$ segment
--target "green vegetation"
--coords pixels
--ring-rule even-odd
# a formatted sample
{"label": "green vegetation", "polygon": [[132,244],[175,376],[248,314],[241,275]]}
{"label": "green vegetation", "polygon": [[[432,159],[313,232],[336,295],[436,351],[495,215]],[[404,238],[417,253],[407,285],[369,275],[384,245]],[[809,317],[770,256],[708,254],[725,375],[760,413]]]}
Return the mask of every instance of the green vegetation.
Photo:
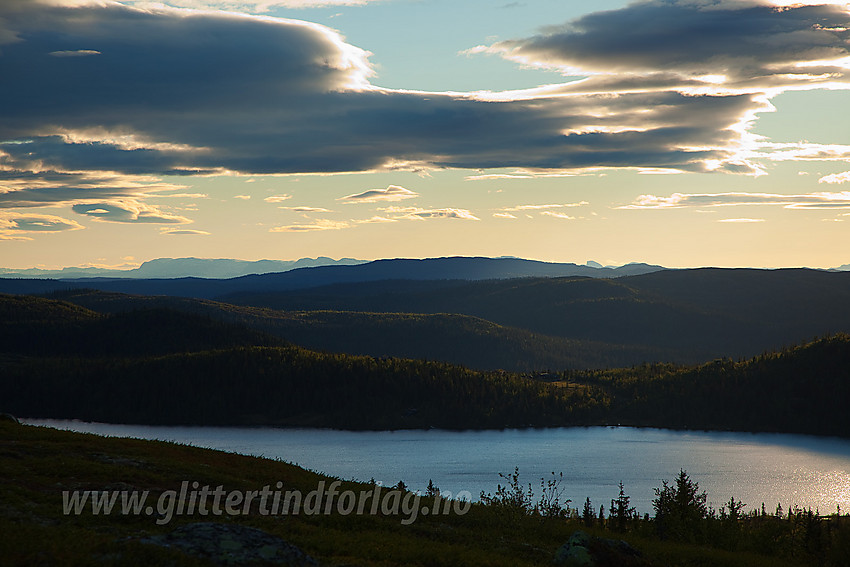
{"label": "green vegetation", "polygon": [[[211,565],[220,563],[150,542],[198,522],[212,522],[225,526],[249,526],[293,544],[325,566],[358,565],[363,567],[410,566],[550,566],[558,548],[580,529],[597,538],[623,540],[640,553],[639,563],[614,562],[598,565],[693,566],[847,566],[850,516],[819,516],[807,510],[793,510],[789,513],[743,512],[738,505],[718,511],[696,508],[688,531],[660,533],[657,518],[630,516],[621,526],[615,516],[601,520],[593,513],[584,518],[565,499],[553,500],[552,495],[567,491],[558,478],[542,486],[540,498],[526,492],[510,474],[506,500],[474,504],[466,514],[420,515],[407,526],[394,515],[379,514],[265,516],[256,505],[238,516],[175,515],[172,522],[159,525],[157,516],[83,513],[79,515],[63,515],[63,491],[149,490],[151,500],[187,481],[245,492],[280,482],[289,489],[307,492],[332,479],[281,462],[159,442],[99,437],[0,421],[0,553],[4,565]],[[701,493],[684,472],[673,486],[669,500],[693,507],[689,500],[679,498],[681,477],[687,494],[695,494],[698,503]],[[372,490],[374,485],[344,481],[339,490]],[[420,500],[423,506],[434,506],[434,488]],[[519,500],[509,497],[514,491],[524,494]]]}

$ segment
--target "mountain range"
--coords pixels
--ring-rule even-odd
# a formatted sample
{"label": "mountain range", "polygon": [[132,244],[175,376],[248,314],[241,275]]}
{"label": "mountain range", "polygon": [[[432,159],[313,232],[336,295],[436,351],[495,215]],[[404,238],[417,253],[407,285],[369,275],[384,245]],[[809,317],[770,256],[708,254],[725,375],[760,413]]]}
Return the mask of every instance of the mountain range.
{"label": "mountain range", "polygon": [[850,272],[797,269],[768,270],[711,268],[674,270],[640,264],[611,268],[546,263],[512,258],[454,258],[380,260],[363,264],[308,267],[283,272],[222,279],[194,278],[125,279],[93,278],[56,280],[0,278],[0,292],[18,294],[49,294],[101,312],[112,313],[149,308],[166,308],[240,324],[307,348],[355,355],[388,356],[445,361],[473,368],[536,371],[571,368],[607,368],[653,362],[696,364],[718,358],[743,358],[832,333],[850,332]]}
{"label": "mountain range", "polygon": [[189,258],[161,258],[143,262],[138,268],[126,269],[112,269],[93,267],[67,267],[57,270],[47,270],[38,268],[20,269],[0,268],[0,277],[13,278],[67,279],[97,277],[122,278],[172,278],[189,277],[212,278],[230,278],[253,274],[261,274],[286,271],[298,268],[331,265],[352,265],[366,262],[345,257],[337,261],[327,257],[305,258],[290,261],[284,260],[265,260],[252,261],[228,259]]}
{"label": "mountain range", "polygon": [[148,295],[167,295],[202,298],[213,298],[228,294],[237,293],[301,289],[329,284],[371,282],[393,279],[426,281],[435,280],[473,280],[506,279],[529,277],[554,277],[577,276],[608,278],[647,273],[664,269],[663,267],[636,263],[623,266],[598,268],[570,263],[552,263],[514,258],[449,257],[425,259],[386,259],[357,264],[339,264],[294,268],[287,271],[263,274],[253,274],[230,278],[209,278],[191,277],[121,278],[91,277],[53,279],[0,277],[0,293],[43,293],[54,290],[84,288]]}

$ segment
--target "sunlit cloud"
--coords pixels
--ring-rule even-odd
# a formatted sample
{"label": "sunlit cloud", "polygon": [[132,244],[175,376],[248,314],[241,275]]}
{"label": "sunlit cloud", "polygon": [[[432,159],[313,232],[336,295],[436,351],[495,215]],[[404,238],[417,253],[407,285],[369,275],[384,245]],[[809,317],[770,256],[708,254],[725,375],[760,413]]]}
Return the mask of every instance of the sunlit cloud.
{"label": "sunlit cloud", "polygon": [[640,195],[633,203],[617,208],[638,210],[653,209],[667,209],[697,207],[718,207],[766,205],[779,206],[788,209],[837,209],[850,208],[850,191],[834,193],[825,192],[791,195],[740,192],[709,194],[689,194],[675,193],[667,197],[651,195]]}
{"label": "sunlit cloud", "polygon": [[836,184],[850,182],[850,171],[842,172],[843,173],[832,174],[821,177],[818,181],[819,183]]}
{"label": "sunlit cloud", "polygon": [[83,57],[95,55],[100,55],[101,52],[94,50],[77,50],[69,51],[53,51],[48,54],[55,57]]}
{"label": "sunlit cloud", "polygon": [[298,224],[274,227],[268,231],[276,233],[280,232],[289,233],[310,232],[332,230],[339,230],[351,227],[352,225],[344,221],[335,221],[327,219],[320,219],[308,224]]}
{"label": "sunlit cloud", "polygon": [[386,189],[370,190],[360,193],[345,196],[338,199],[337,200],[349,203],[364,203],[387,202],[393,202],[418,197],[418,193],[396,185],[389,185]]}
{"label": "sunlit cloud", "polygon": [[357,224],[378,224],[393,223],[398,222],[398,219],[394,219],[376,215],[368,219],[354,220],[353,222]]}
{"label": "sunlit cloud", "polygon": [[202,236],[206,236],[212,234],[208,232],[200,230],[195,230],[179,229],[177,230],[164,230],[159,234],[166,235],[181,235]]}
{"label": "sunlit cloud", "polygon": [[79,230],[85,228],[75,221],[58,216],[11,211],[0,211],[0,240],[32,240],[28,234],[39,233],[50,233]]}
{"label": "sunlit cloud", "polygon": [[522,179],[531,179],[533,176],[529,174],[479,174],[475,175],[470,175],[465,177],[465,180],[471,181],[492,180]]}
{"label": "sunlit cloud", "polygon": [[72,211],[78,214],[87,216],[100,221],[122,223],[180,224],[184,224],[192,222],[188,218],[163,212],[155,207],[140,202],[124,201],[101,202],[85,204],[76,204],[71,207]]}
{"label": "sunlit cloud", "polygon": [[236,195],[232,198],[236,199],[245,200],[249,200],[253,197],[250,195]]}
{"label": "sunlit cloud", "polygon": [[333,211],[325,208],[305,206],[292,206],[290,207],[284,206],[282,207],[277,207],[280,209],[287,210],[295,212],[310,213],[328,213]]}
{"label": "sunlit cloud", "polygon": [[152,193],[147,196],[153,198],[171,198],[194,199],[208,199],[209,195],[202,193]]}
{"label": "sunlit cloud", "polygon": [[728,219],[722,219],[715,221],[721,223],[728,223],[745,224],[758,223],[765,222],[765,219],[749,218],[732,218]]}
{"label": "sunlit cloud", "polygon": [[584,206],[590,204],[586,201],[580,201],[582,202],[559,204],[528,204],[502,208],[499,210],[512,212],[521,211],[544,210],[563,208],[571,208]]}
{"label": "sunlit cloud", "polygon": [[418,220],[422,220],[440,218],[452,219],[473,220],[477,221],[481,220],[475,216],[467,209],[451,208],[427,209],[416,207],[402,207],[392,206],[390,207],[378,208],[378,210],[391,214],[393,219]]}
{"label": "sunlit cloud", "polygon": [[271,196],[264,198],[264,201],[270,203],[278,203],[283,202],[292,198],[292,195],[286,194],[281,195]]}
{"label": "sunlit cloud", "polygon": [[541,215],[544,215],[560,219],[569,220],[575,220],[575,217],[569,215],[565,213],[556,212],[547,210],[542,212]]}
{"label": "sunlit cloud", "polygon": [[518,218],[514,215],[509,213],[503,212],[496,212],[498,213],[493,213],[493,217],[497,218],[508,219],[514,219]]}

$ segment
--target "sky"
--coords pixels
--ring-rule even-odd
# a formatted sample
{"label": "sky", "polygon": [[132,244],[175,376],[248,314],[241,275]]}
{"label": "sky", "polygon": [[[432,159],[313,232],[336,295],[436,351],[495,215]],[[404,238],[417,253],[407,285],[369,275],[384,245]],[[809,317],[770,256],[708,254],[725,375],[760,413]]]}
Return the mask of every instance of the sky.
{"label": "sky", "polygon": [[850,4],[741,0],[572,1],[568,0],[175,0],[163,3],[99,0],[2,0],[0,16],[0,268],[132,267],[158,256],[255,259],[513,256],[549,261],[617,265],[640,261],[668,266],[836,267],[850,262]]}

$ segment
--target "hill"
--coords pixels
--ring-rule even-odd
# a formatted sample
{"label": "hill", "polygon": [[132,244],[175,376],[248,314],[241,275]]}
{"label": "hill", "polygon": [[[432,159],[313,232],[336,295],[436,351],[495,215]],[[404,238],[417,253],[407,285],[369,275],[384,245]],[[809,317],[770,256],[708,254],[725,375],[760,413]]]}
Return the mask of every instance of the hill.
{"label": "hill", "polygon": [[120,313],[143,309],[166,309],[194,314],[244,326],[310,349],[348,354],[433,360],[458,364],[481,370],[535,371],[588,368],[610,368],[673,357],[675,352],[555,337],[494,323],[474,316],[446,313],[425,314],[342,311],[286,311],[235,305],[206,300],[160,296],[138,296],[89,290],[71,290],[50,295],[51,297],[74,303],[101,313]]}
{"label": "hill", "polygon": [[288,310],[319,310],[428,313],[458,313],[549,336],[643,349],[659,355],[650,359],[692,364],[720,357],[750,357],[767,350],[832,332],[850,332],[850,273],[807,270],[750,270],[700,269],[669,271],[613,279],[569,278],[530,278],[468,282],[416,282],[394,281],[332,285],[301,290],[231,294],[219,298],[226,302]]}
{"label": "hill", "polygon": [[[481,372],[450,364],[415,360],[321,353],[290,345],[250,329],[166,310],[144,310],[103,316],[63,302],[41,299],[0,297],[9,322],[0,328],[0,410],[28,417],[73,418],[106,422],[223,425],[288,425],[376,429],[435,427],[454,428],[485,428],[611,424],[753,431],[773,431],[848,436],[850,416],[843,408],[850,396],[850,335],[838,335],[742,361],[720,360],[690,368],[668,364],[649,364],[619,370],[571,371],[530,376],[505,372]],[[73,333],[90,346],[82,349],[70,337]],[[38,345],[38,336],[52,339]],[[124,347],[110,343],[110,336]]]}
{"label": "hill", "polygon": [[718,360],[694,367],[676,367],[669,365],[646,365],[630,369],[568,373],[563,379],[601,388],[616,401],[608,418],[622,423],[690,429],[760,431],[830,435],[847,437],[850,430],[850,416],[845,405],[850,397],[850,335],[836,335],[774,352],[765,353],[746,361]]}
{"label": "hill", "polygon": [[484,373],[449,364],[391,358],[380,359],[310,351],[236,325],[164,309],[142,310],[103,316],[63,302],[44,299],[0,296],[6,318],[0,329],[0,410],[31,417],[59,417],[122,423],[142,423],[308,425],[351,428],[448,427],[491,427],[568,423],[573,410],[569,401],[579,390],[564,390],[521,376],[504,373]]}

